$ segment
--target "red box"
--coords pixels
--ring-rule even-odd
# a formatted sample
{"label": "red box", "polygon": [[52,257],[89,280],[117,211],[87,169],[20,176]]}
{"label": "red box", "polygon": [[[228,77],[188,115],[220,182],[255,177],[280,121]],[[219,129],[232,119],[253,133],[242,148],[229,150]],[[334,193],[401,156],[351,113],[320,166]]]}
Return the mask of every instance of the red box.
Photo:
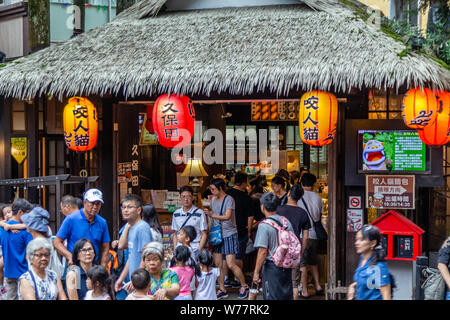
{"label": "red box", "polygon": [[387,254],[386,259],[389,260],[415,261],[417,257],[422,255],[422,239],[425,231],[397,211],[391,210],[373,222],[372,225],[377,226],[380,230],[382,236],[387,236]]}

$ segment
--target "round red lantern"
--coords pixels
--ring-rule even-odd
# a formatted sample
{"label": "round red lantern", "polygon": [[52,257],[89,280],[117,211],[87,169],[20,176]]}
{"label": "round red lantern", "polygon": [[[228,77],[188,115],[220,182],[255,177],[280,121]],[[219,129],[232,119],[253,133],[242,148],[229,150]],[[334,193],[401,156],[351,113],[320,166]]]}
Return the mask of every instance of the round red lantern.
{"label": "round red lantern", "polygon": [[329,144],[333,141],[336,131],[338,111],[338,105],[336,97],[332,94],[324,91],[316,90],[315,91],[307,92],[301,97],[299,111],[299,121],[300,137],[304,143],[314,146],[323,146]]}
{"label": "round red lantern", "polygon": [[425,144],[430,145],[438,146],[446,144],[450,141],[450,93],[443,91],[435,91],[435,95],[437,100],[438,109],[437,107],[437,116],[435,121],[432,125],[428,126],[421,130],[418,130],[419,136],[420,138]]}
{"label": "round red lantern", "polygon": [[153,113],[152,120],[154,131],[157,135],[158,141],[163,147],[170,148],[176,147],[181,148],[190,143],[195,129],[195,114],[193,104],[187,96],[171,94],[170,97],[168,94],[164,94],[157,99],[153,108]]}
{"label": "round red lantern", "polygon": [[435,122],[437,114],[437,101],[433,91],[427,88],[415,88],[409,90],[405,95],[403,99],[402,110],[402,117],[405,124],[409,127],[415,129],[423,129],[428,126],[432,125]]}
{"label": "round red lantern", "polygon": [[96,146],[98,131],[98,125],[97,112],[95,107],[88,99],[81,97],[74,97],[69,99],[68,103],[65,107],[63,113],[63,123],[65,143],[68,148],[75,151],[82,152],[90,150]]}

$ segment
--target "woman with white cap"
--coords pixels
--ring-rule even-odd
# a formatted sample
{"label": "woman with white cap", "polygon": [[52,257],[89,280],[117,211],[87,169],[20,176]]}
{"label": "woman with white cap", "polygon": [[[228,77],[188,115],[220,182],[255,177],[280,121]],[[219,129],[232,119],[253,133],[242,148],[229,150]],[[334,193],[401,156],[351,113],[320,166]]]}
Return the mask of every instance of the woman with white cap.
{"label": "woman with white cap", "polygon": [[53,249],[50,242],[46,238],[39,237],[29,242],[26,249],[26,256],[28,261],[31,266],[28,271],[19,278],[19,283],[18,294],[19,300],[67,300],[61,281],[55,272],[47,268],[49,264],[51,253]]}
{"label": "woman with white cap", "polygon": [[164,252],[163,245],[159,242],[154,241],[148,244],[143,248],[142,259],[145,269],[150,273],[151,283],[149,295],[153,295],[155,300],[163,300],[172,299],[179,295],[180,288],[179,279],[176,273],[163,266],[164,256]]}

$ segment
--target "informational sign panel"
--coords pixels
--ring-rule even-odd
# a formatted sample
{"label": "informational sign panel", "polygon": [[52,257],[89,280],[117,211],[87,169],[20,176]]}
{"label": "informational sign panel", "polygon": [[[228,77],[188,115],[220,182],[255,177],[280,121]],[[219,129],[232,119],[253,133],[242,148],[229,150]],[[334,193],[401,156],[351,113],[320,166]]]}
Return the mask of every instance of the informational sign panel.
{"label": "informational sign panel", "polygon": [[25,137],[14,137],[16,138],[11,138],[11,154],[19,164],[21,164],[27,156],[27,138]]}
{"label": "informational sign panel", "polygon": [[366,175],[366,208],[389,209],[415,209],[415,175]]}
{"label": "informational sign panel", "polygon": [[408,171],[417,171],[421,172],[426,171],[426,145],[421,141],[417,131],[399,130],[394,131],[384,130],[358,130],[358,138],[361,144],[361,166],[362,171],[389,171],[393,172]]}
{"label": "informational sign panel", "polygon": [[349,196],[349,209],[361,209],[362,206],[361,201],[361,196]]}
{"label": "informational sign panel", "polygon": [[347,231],[350,232],[356,232],[360,230],[363,224],[363,210],[361,209],[348,209],[347,212]]}

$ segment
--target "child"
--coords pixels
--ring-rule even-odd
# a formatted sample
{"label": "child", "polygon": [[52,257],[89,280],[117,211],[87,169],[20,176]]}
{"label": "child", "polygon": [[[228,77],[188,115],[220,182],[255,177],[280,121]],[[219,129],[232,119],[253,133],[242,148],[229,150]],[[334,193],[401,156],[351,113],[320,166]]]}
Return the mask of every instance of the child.
{"label": "child", "polygon": [[178,243],[188,248],[190,252],[190,254],[195,263],[197,263],[196,254],[190,245],[191,242],[196,238],[197,234],[197,233],[194,227],[190,226],[184,226],[178,233],[177,238],[178,236]]}
{"label": "child", "polygon": [[180,287],[180,291],[178,296],[173,299],[175,300],[192,300],[191,287],[190,285],[194,277],[195,272],[194,268],[198,268],[195,264],[194,260],[192,259],[191,254],[187,246],[181,245],[176,248],[174,252],[174,256],[171,262],[171,266],[169,269],[177,273],[179,279]]}
{"label": "child", "polygon": [[217,300],[216,289],[216,281],[220,274],[219,268],[215,267],[211,253],[207,249],[203,249],[199,251],[198,258],[199,270],[196,270],[196,282],[198,283],[195,298],[195,300]]}
{"label": "child", "polygon": [[147,294],[151,285],[149,272],[145,269],[141,268],[134,271],[131,276],[131,281],[135,289],[136,290],[127,296],[126,300],[153,300],[153,296]]}
{"label": "child", "polygon": [[99,265],[95,265],[91,267],[87,273],[86,285],[89,290],[86,293],[84,300],[114,300],[114,291],[113,287],[114,283],[113,277],[110,276],[107,270],[104,266]]}
{"label": "child", "polygon": [[12,217],[12,206],[10,205],[5,205],[0,207],[0,227],[1,227],[6,231],[10,231],[17,234],[20,230],[24,230],[26,229],[26,225],[22,223],[20,224],[15,224],[11,225],[7,223]]}

